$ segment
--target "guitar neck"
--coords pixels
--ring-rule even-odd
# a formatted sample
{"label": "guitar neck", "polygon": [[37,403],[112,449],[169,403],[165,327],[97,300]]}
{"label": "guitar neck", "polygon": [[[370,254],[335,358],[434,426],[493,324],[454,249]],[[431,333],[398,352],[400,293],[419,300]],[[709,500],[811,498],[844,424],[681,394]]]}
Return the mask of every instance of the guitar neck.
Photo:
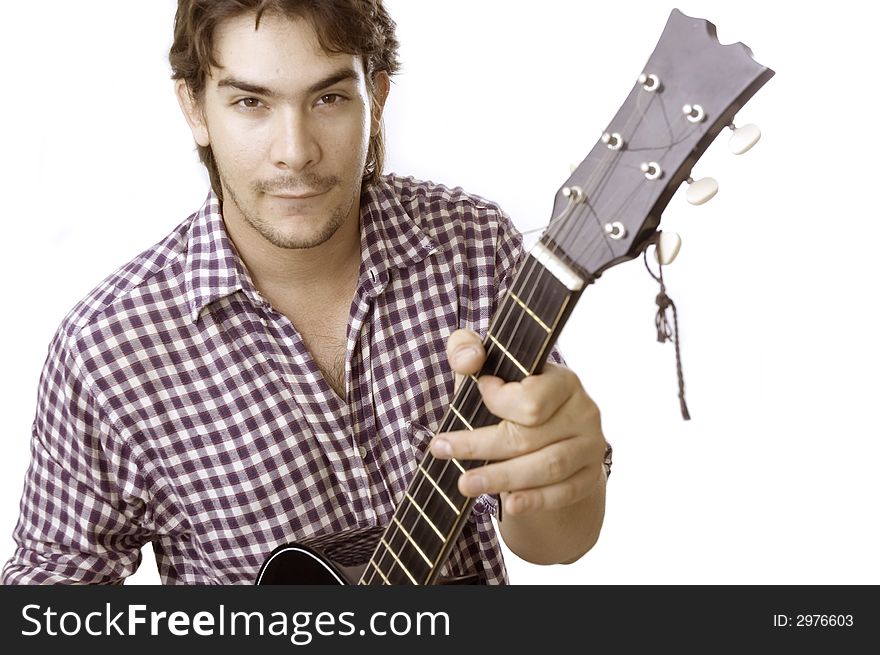
{"label": "guitar neck", "polygon": [[[481,428],[501,422],[484,407],[477,383],[478,375],[492,375],[513,382],[542,371],[544,363],[584,289],[608,269],[643,255],[651,245],[661,260],[667,259],[659,220],[670,201],[685,182],[691,185],[687,195],[692,204],[703,204],[713,193],[714,184],[693,183],[692,169],[724,128],[734,129],[734,153],[741,154],[754,145],[761,132],[753,125],[735,128],[733,117],[775,73],[754,60],[750,49],[740,42],[721,45],[714,23],[672,10],[660,40],[635,79],[625,100],[585,158],[575,168],[556,193],[548,227],[517,273],[495,313],[483,343],[488,357],[479,373],[462,381],[437,433]],[[358,584],[428,584],[435,583],[468,519],[474,502],[457,491],[460,474],[487,464],[483,461],[438,460],[428,452],[418,465]]]}
{"label": "guitar neck", "polygon": [[[464,378],[437,432],[472,429],[499,423],[500,419],[489,412],[483,403],[475,380],[482,374],[494,375],[508,381],[519,381],[528,375],[540,373],[553,346],[586,284],[582,276],[559,256],[549,240],[542,240],[532,250],[520,268],[493,317],[483,344],[487,355],[484,365],[476,375]],[[465,524],[475,499],[463,496],[458,490],[458,478],[464,471],[486,465],[485,461],[435,459],[428,451],[417,468],[359,583],[364,584],[433,584]]]}

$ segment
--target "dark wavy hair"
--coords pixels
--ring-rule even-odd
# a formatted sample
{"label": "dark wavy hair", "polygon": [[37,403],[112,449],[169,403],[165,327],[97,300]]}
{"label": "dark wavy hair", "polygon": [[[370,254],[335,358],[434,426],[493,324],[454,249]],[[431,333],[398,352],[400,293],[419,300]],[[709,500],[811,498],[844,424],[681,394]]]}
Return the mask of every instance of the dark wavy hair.
{"label": "dark wavy hair", "polygon": [[[174,38],[169,54],[173,80],[185,80],[192,97],[199,103],[203,102],[206,80],[210,74],[210,68],[219,66],[214,51],[214,38],[217,27],[227,20],[251,13],[255,16],[255,30],[266,12],[291,18],[309,20],[316,32],[321,45],[327,52],[359,55],[363,60],[371,102],[375,102],[373,75],[383,71],[392,76],[399,71],[398,49],[399,44],[395,34],[396,24],[390,17],[380,0],[179,0],[174,23]],[[365,185],[374,184],[382,173],[385,152],[384,129],[381,125],[376,135],[370,137],[363,179]],[[219,175],[211,147],[197,146],[199,158],[206,167],[215,193],[223,200]]]}

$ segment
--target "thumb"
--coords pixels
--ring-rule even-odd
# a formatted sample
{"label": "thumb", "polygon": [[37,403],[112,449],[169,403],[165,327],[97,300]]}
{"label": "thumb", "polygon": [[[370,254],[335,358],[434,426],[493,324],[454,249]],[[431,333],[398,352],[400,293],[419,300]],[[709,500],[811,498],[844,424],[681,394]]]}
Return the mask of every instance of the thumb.
{"label": "thumb", "polygon": [[456,375],[455,390],[457,390],[464,376],[476,373],[482,366],[486,357],[480,336],[474,331],[467,329],[458,329],[451,334],[448,339],[446,352],[450,366]]}

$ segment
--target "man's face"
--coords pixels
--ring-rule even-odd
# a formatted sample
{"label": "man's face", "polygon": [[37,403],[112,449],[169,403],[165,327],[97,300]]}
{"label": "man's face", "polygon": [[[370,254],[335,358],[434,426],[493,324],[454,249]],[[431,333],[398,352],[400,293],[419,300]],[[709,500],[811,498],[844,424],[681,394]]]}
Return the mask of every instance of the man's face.
{"label": "man's face", "polygon": [[215,52],[220,68],[213,68],[206,84],[200,117],[189,120],[198,144],[211,146],[222,183],[224,199],[224,219],[242,229],[253,230],[276,247],[290,249],[314,247],[330,239],[347,218],[356,219],[371,128],[374,124],[362,60],[354,55],[325,53],[309,21],[264,15],[256,32],[252,13],[223,23],[215,34]]}

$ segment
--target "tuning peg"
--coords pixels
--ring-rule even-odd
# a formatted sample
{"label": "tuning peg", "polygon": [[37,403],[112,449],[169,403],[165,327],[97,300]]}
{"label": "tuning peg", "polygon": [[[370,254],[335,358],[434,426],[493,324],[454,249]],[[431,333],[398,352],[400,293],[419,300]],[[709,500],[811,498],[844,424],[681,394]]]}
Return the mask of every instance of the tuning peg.
{"label": "tuning peg", "polygon": [[707,177],[695,182],[691,177],[687,180],[689,187],[686,196],[688,202],[693,205],[701,205],[712,199],[718,193],[718,182],[713,178]]}
{"label": "tuning peg", "polygon": [[655,247],[654,255],[656,260],[663,266],[667,266],[675,260],[680,250],[682,241],[679,235],[674,232],[661,231]]}
{"label": "tuning peg", "polygon": [[753,124],[749,124],[738,128],[731,123],[730,127],[733,133],[729,140],[729,146],[734,155],[740,155],[750,150],[761,138],[761,132],[757,125]]}

